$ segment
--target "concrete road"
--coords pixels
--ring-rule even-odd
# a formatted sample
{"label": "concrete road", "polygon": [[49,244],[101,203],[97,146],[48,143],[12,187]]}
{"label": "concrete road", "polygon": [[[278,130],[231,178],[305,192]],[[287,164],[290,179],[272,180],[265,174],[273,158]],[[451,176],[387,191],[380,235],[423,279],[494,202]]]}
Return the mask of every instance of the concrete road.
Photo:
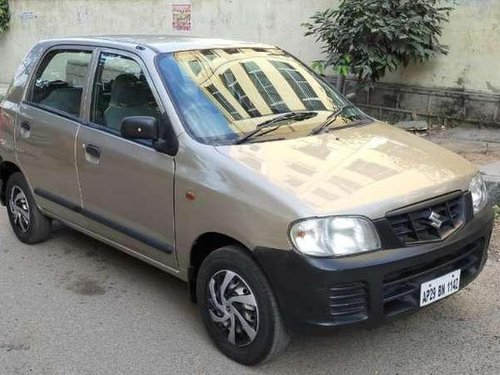
{"label": "concrete road", "polygon": [[496,234],[488,263],[480,277],[467,289],[414,315],[373,330],[349,329],[330,337],[296,337],[285,354],[269,364],[251,369],[243,367],[230,361],[216,351],[205,334],[195,306],[189,302],[186,285],[154,268],[63,226],[55,228],[52,239],[41,245],[27,246],[18,242],[11,231],[4,209],[0,212],[0,374],[93,374],[252,374],[310,374],[314,373],[361,374],[440,374],[457,373],[500,374],[500,255],[497,243],[500,239]]}

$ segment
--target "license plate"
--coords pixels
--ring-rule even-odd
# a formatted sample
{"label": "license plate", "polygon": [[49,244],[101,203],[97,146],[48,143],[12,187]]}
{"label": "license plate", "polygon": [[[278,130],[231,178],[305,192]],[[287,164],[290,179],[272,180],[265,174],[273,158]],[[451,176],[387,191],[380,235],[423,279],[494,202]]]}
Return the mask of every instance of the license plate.
{"label": "license plate", "polygon": [[421,284],[420,293],[420,307],[425,306],[437,301],[450,295],[458,291],[460,287],[460,276],[461,270],[459,269],[438,278],[425,282]]}

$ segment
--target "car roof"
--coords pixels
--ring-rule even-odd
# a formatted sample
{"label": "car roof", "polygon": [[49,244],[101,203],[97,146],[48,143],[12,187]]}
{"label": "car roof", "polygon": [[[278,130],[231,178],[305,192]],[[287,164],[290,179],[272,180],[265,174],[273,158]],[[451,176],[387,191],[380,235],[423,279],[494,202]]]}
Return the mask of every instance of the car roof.
{"label": "car roof", "polygon": [[189,36],[169,35],[112,35],[108,36],[100,36],[78,37],[45,40],[44,43],[53,45],[66,44],[88,44],[100,46],[119,47],[130,49],[138,47],[148,47],[159,53],[163,53],[190,50],[218,48],[232,48],[243,47],[266,48],[271,48],[275,46],[265,44],[232,40]]}

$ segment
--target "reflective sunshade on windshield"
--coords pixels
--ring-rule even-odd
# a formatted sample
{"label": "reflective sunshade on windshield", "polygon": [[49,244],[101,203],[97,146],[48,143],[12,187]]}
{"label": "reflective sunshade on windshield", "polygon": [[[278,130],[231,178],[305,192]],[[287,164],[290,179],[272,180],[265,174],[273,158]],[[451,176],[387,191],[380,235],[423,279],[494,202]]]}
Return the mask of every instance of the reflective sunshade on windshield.
{"label": "reflective sunshade on windshield", "polygon": [[[349,103],[329,85],[320,79],[294,58],[277,48],[264,49],[258,48],[233,48],[186,51],[164,54],[159,57],[158,66],[189,133],[202,142],[212,144],[231,143],[252,130],[258,125],[284,113],[314,112],[314,116],[306,116],[304,120],[291,120],[269,136],[282,138],[302,136],[325,120],[329,114]],[[350,107],[336,121],[341,125],[367,117],[359,109]]]}

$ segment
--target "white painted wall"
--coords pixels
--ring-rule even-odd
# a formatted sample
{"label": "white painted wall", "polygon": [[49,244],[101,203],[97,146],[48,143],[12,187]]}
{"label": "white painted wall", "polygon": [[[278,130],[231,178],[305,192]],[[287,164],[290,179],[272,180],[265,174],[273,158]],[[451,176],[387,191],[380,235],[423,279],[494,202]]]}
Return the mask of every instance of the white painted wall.
{"label": "white painted wall", "polygon": [[41,39],[65,36],[109,34],[132,34],[173,33],[171,11],[171,3],[192,3],[193,15],[193,30],[187,35],[211,36],[254,41],[260,41],[277,44],[308,60],[319,58],[319,50],[312,40],[307,40],[302,37],[303,31],[299,24],[306,21],[309,15],[332,4],[332,0],[310,0],[306,1],[288,0],[196,0],[189,1],[183,0],[173,1],[169,0],[10,0],[12,19],[10,32],[0,37],[0,81],[8,81],[19,62],[32,44]]}
{"label": "white painted wall", "polygon": [[[338,0],[11,0],[12,21],[11,30],[0,38],[0,82],[9,81],[17,65],[31,45],[41,39],[64,36],[139,33],[143,34],[160,33],[172,33],[171,3],[191,3],[193,8],[193,31],[186,34],[265,42],[279,45],[308,62],[320,57],[320,50],[312,38],[303,38],[304,29],[299,25],[316,11],[338,5]],[[445,26],[443,42],[450,45],[450,54],[423,65],[411,66],[404,70],[390,74],[385,80],[434,87],[461,87],[493,93],[500,89],[500,0],[450,0],[456,4],[456,10],[452,13],[451,22]]]}
{"label": "white painted wall", "polygon": [[446,56],[441,56],[424,64],[412,65],[402,71],[387,75],[385,81],[437,87],[447,87],[462,88],[500,94],[500,0],[449,0],[454,3],[455,9],[450,16],[450,23],[445,25],[442,43],[450,46],[450,53]]}

